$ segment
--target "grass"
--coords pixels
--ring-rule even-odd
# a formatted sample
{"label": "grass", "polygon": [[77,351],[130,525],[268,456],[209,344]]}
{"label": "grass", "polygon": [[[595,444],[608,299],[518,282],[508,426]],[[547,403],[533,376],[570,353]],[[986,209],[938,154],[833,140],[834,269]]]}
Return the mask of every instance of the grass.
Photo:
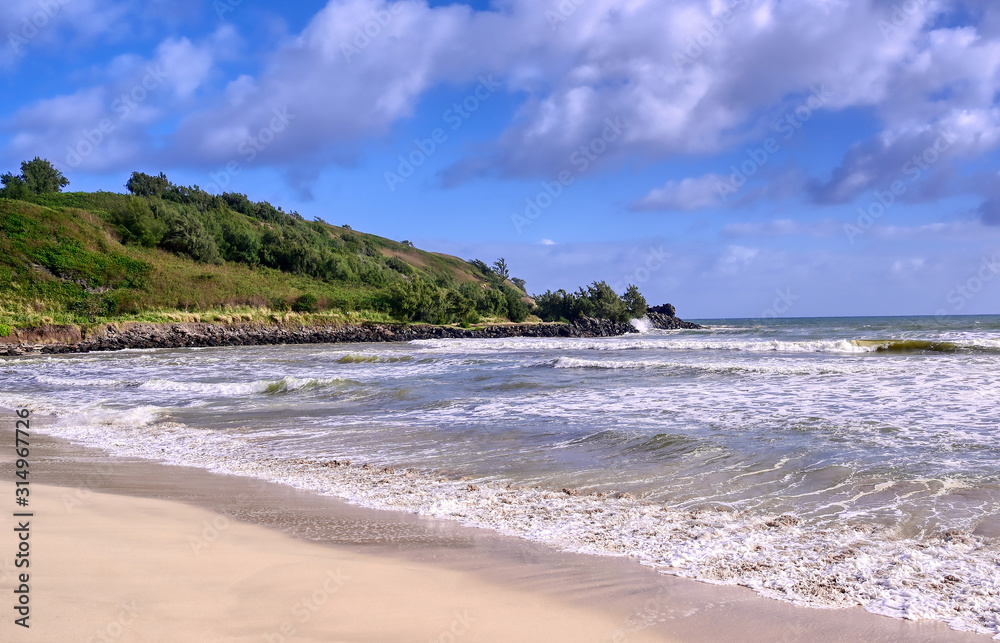
{"label": "grass", "polygon": [[[45,194],[30,202],[0,198],[0,335],[10,335],[13,329],[55,324],[95,324],[131,321],[152,322],[198,321],[321,324],[394,321],[389,312],[389,289],[356,282],[328,280],[235,262],[221,264],[203,263],[159,249],[123,244],[118,229],[110,222],[108,213],[124,195],[102,192]],[[347,247],[378,248],[377,254],[397,258],[388,264],[400,275],[416,275],[453,284],[482,280],[471,265],[456,257],[426,252],[388,239],[312,221],[308,224],[343,242]],[[295,313],[290,310],[297,299],[315,297],[316,313]]]}

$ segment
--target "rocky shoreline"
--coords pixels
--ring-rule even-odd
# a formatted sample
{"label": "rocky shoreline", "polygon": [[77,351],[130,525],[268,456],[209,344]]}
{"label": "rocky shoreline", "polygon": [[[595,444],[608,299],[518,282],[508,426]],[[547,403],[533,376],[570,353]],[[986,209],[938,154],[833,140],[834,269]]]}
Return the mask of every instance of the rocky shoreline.
{"label": "rocky shoreline", "polygon": [[[312,326],[253,323],[229,324],[196,322],[160,324],[133,322],[105,325],[89,329],[73,325],[55,326],[16,330],[12,336],[0,339],[0,355],[75,353],[129,349],[332,343],[367,343],[409,341],[420,339],[533,337],[609,337],[638,332],[631,323],[585,318],[572,323],[545,323],[496,325],[469,329],[447,326],[368,323],[331,326]],[[699,329],[703,327],[666,314],[651,311],[647,316],[655,329]]]}

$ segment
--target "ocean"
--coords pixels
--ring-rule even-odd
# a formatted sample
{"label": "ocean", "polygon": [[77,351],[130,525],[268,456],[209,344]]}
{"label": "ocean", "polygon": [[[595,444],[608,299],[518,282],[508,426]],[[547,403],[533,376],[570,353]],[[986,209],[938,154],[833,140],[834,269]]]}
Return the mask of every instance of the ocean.
{"label": "ocean", "polygon": [[395,344],[313,345],[157,350],[0,358],[0,406],[33,408],[35,429],[110,453],[264,479],[339,497],[360,505],[452,519],[573,551],[630,556],[659,571],[714,583],[744,585],[772,598],[810,607],[862,606],[871,612],[899,618],[936,619],[961,629],[1000,637],[1000,316],[753,320],[699,320],[708,330],[658,331],[638,320],[639,333],[615,338],[567,339],[426,340]]}

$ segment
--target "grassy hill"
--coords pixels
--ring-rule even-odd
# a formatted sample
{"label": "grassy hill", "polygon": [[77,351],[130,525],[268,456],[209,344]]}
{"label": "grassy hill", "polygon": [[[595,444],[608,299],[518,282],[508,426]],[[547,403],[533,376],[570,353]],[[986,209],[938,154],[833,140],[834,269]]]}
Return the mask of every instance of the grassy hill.
{"label": "grassy hill", "polygon": [[409,244],[301,218],[265,203],[254,203],[238,193],[215,196],[194,188],[177,187],[160,177],[134,174],[129,186],[136,194],[59,192],[0,199],[0,335],[12,328],[71,323],[83,324],[130,320],[159,321],[289,321],[412,321],[465,324],[513,319],[520,322],[529,314],[526,293],[482,263],[420,250]]}

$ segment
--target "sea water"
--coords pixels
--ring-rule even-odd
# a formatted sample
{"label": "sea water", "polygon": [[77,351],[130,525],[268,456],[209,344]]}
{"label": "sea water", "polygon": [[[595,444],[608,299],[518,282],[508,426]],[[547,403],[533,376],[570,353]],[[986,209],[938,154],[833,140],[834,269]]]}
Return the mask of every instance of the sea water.
{"label": "sea water", "polygon": [[639,321],[639,333],[614,338],[562,339],[431,340],[392,344],[320,345],[153,350],[10,358],[0,360],[0,407],[29,407],[51,417],[44,430],[60,437],[120,454],[265,479],[341,497],[358,504],[454,519],[574,551],[630,556],[660,571],[710,582],[746,585],[767,596],[813,607],[863,606],[872,612],[895,617],[937,619],[964,630],[1000,636],[1000,316],[705,321],[707,331],[658,331]]}

